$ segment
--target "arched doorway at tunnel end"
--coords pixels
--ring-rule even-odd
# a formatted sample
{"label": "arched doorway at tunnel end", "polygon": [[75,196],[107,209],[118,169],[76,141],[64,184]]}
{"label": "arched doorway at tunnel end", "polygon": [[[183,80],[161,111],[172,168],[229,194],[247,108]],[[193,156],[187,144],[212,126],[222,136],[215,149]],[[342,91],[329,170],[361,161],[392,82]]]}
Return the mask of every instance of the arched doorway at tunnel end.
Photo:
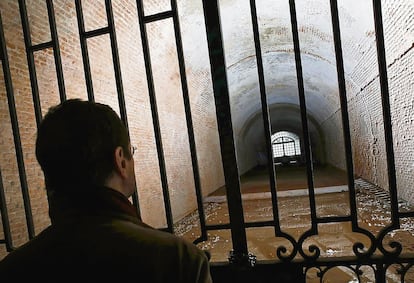
{"label": "arched doorway at tunnel end", "polygon": [[[298,159],[297,162],[305,162],[302,123],[300,109],[298,105],[287,104],[271,105],[269,112],[271,127],[271,138],[273,146],[273,154],[275,151],[279,154],[274,155],[274,161],[277,163],[283,159],[281,155],[292,156],[291,152],[286,152],[289,143],[293,148],[295,143],[295,155]],[[239,173],[242,174],[258,166],[266,166],[268,162],[264,127],[263,122],[262,113],[259,111],[247,119],[236,139],[236,146],[238,161]],[[308,125],[311,148],[312,158],[313,163],[324,165],[326,152],[324,138],[324,134],[317,120],[313,118],[312,114],[308,112]],[[289,139],[297,142],[289,142]],[[277,140],[276,146],[273,142]],[[285,152],[283,153],[283,147],[285,147]],[[282,136],[286,137],[281,140]]]}

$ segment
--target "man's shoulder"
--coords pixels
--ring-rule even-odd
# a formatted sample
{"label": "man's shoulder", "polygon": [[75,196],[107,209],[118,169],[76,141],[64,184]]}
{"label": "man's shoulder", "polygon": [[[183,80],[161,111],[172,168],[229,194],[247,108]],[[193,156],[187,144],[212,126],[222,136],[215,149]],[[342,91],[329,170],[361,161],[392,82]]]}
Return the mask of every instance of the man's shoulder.
{"label": "man's shoulder", "polygon": [[172,246],[181,246],[186,247],[192,250],[193,249],[198,250],[194,244],[188,240],[172,233],[151,227],[145,224],[131,222],[129,221],[123,221],[121,220],[114,223],[113,229],[118,233],[120,231],[116,231],[119,229],[123,232],[124,236],[131,237],[134,239],[136,239],[148,244],[156,244],[163,243],[165,247]]}

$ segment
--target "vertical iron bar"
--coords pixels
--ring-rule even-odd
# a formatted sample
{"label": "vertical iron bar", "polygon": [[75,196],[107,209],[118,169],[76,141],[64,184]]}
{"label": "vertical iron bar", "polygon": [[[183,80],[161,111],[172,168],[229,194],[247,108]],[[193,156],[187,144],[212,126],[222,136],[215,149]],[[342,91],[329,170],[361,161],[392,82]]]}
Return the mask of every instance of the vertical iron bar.
{"label": "vertical iron bar", "polygon": [[307,174],[307,179],[309,190],[309,195],[311,214],[311,222],[312,220],[311,229],[312,233],[317,233],[316,212],[316,208],[314,187],[313,172],[313,162],[311,152],[311,148],[308,125],[306,104],[304,88],[303,75],[301,59],[298,29],[296,14],[295,0],[289,0],[290,8],[292,31],[295,55],[298,89],[301,112],[302,131],[303,133],[305,154]]}
{"label": "vertical iron bar", "polygon": [[386,269],[383,262],[382,264],[381,260],[380,262],[379,262],[375,265],[376,267],[375,273],[375,277],[376,283],[386,283]]}
{"label": "vertical iron bar", "polygon": [[5,83],[10,117],[13,134],[16,156],[19,174],[19,178],[20,182],[23,200],[26,218],[28,233],[30,239],[35,236],[33,219],[32,214],[29,192],[26,176],[24,161],[19,129],[18,120],[15,104],[13,87],[11,77],[10,69],[7,52],[6,44],[1,16],[0,14],[0,36],[1,54],[3,65],[3,72]]}
{"label": "vertical iron bar", "polygon": [[88,100],[93,102],[94,100],[95,102],[93,87],[89,57],[88,51],[87,38],[85,34],[85,27],[83,13],[82,8],[82,4],[81,0],[75,0],[76,8],[79,34],[81,49],[84,68],[85,81],[87,89],[88,96]]}
{"label": "vertical iron bar", "polygon": [[384,130],[386,148],[387,164],[389,188],[391,203],[391,211],[392,227],[397,228],[400,226],[398,207],[398,198],[395,165],[393,142],[393,138],[391,114],[389,95],[388,81],[386,59],[383,26],[381,0],[373,0],[374,20],[376,35],[376,42],[379,73],[382,103]]}
{"label": "vertical iron bar", "polygon": [[60,101],[62,102],[66,100],[65,86],[61,59],[59,43],[56,25],[56,23],[54,11],[53,4],[52,0],[47,0],[47,6],[49,21],[51,37],[52,42],[53,46],[54,57],[56,72],[59,91],[60,97]]}
{"label": "vertical iron bar", "polygon": [[271,139],[271,126],[265,84],[263,64],[261,47],[259,33],[256,5],[255,0],[250,0],[251,15],[253,31],[255,46],[256,58],[260,90],[262,110],[262,115],[264,126],[266,148],[268,164],[268,172],[270,184],[270,188],[272,201],[273,215],[274,227],[276,236],[281,232],[279,218],[278,203],[277,199],[276,184],[276,179],[274,166],[273,153]]}
{"label": "vertical iron bar", "polygon": [[156,140],[158,159],[163,192],[165,209],[166,213],[167,226],[167,231],[173,233],[173,222],[171,205],[170,201],[167,176],[162,141],[157,105],[154,83],[152,72],[151,59],[149,46],[146,28],[144,20],[144,13],[142,0],[137,0],[137,6],[140,29],[145,66],[150,100],[153,123],[154,133]]}
{"label": "vertical iron bar", "polygon": [[353,159],[352,152],[352,145],[349,120],[346,88],[345,81],[343,58],[342,48],[341,43],[340,26],[338,12],[337,0],[331,0],[330,2],[334,41],[335,49],[337,72],[338,84],[340,99],[342,122],[345,151],[346,163],[347,171],[350,206],[351,212],[352,225],[354,232],[358,226],[356,199],[356,195],[354,177]]}
{"label": "vertical iron bar", "polygon": [[34,54],[30,49],[32,45],[30,29],[27,13],[26,5],[25,0],[19,0],[19,7],[24,37],[25,46],[28,65],[32,94],[35,115],[37,126],[38,128],[42,119],[42,113],[39,95],[38,83],[37,82],[36,69],[34,59]]}
{"label": "vertical iron bar", "polygon": [[107,18],[110,38],[111,46],[112,57],[113,61],[116,84],[120,114],[121,118],[125,125],[128,130],[128,123],[126,109],[124,94],[120,65],[116,35],[114,20],[112,8],[111,0],[105,0]]}
{"label": "vertical iron bar", "polygon": [[197,203],[200,225],[201,231],[201,235],[200,240],[207,240],[207,235],[206,224],[203,203],[198,162],[196,145],[195,141],[193,123],[191,111],[191,106],[189,96],[188,87],[182,42],[179,20],[176,0],[171,0],[171,6],[173,13],[173,19],[176,44],[179,65],[181,82],[182,91],[187,125],[187,130],[191,155],[192,164],[194,181]]}
{"label": "vertical iron bar", "polygon": [[[4,242],[6,246],[6,250],[9,252],[13,250],[13,247],[9,220],[5,195],[2,176],[1,169],[0,167],[0,211],[2,222],[4,238]],[[5,83],[6,90],[7,94],[13,93],[9,66],[5,39],[1,14],[0,12],[0,59],[2,62],[2,66]],[[10,116],[13,116],[10,110],[10,105],[15,105],[10,103],[10,99],[8,98]],[[15,124],[13,118],[11,118],[13,130]],[[17,147],[16,140],[15,138],[16,158],[17,156]],[[19,176],[21,176],[20,171],[20,164],[18,161],[19,169]],[[16,135],[14,129],[13,131],[14,136]],[[18,134],[17,137],[21,137]],[[20,148],[21,151],[21,145]],[[24,165],[23,168],[24,171]]]}
{"label": "vertical iron bar", "polygon": [[1,168],[0,169],[0,211],[2,223],[3,228],[4,240],[0,240],[0,243],[5,243],[6,247],[6,250],[9,252],[13,250],[14,248],[12,242],[8,213],[7,209],[7,205],[4,190],[3,181],[2,177]]}
{"label": "vertical iron bar", "polygon": [[[106,0],[105,2],[108,25],[111,44],[112,57],[113,61],[115,77],[118,97],[118,101],[120,113],[121,118],[127,130],[129,136],[129,130],[127,114],[124,93],[122,79],[120,64],[117,42],[116,35],[113,12],[112,7],[111,0]],[[135,188],[132,198],[134,204],[136,208],[139,216],[140,214],[139,203],[138,198],[137,189]]]}
{"label": "vertical iron bar", "polygon": [[226,72],[226,66],[224,54],[218,0],[203,0],[203,6],[207,37],[213,87],[216,109],[217,120],[220,140],[222,159],[224,173],[231,230],[232,239],[234,254],[244,257],[248,252],[240,186],[240,178],[238,170],[233,130],[232,125],[230,102]]}

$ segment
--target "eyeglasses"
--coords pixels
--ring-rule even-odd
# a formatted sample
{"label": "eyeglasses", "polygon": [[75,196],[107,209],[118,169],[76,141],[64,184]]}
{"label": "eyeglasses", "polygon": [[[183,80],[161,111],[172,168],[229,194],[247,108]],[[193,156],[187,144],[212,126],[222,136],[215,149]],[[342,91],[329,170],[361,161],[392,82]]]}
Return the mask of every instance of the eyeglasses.
{"label": "eyeglasses", "polygon": [[131,155],[133,156],[135,153],[137,149],[137,147],[135,146],[131,146]]}

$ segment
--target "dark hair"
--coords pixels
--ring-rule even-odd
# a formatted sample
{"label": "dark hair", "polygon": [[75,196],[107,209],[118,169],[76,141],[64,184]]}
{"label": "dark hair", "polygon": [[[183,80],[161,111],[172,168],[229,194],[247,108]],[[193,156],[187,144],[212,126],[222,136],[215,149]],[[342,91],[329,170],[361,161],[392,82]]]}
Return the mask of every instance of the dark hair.
{"label": "dark hair", "polygon": [[128,158],[132,158],[129,147],[129,138],[126,128],[114,110],[108,106],[103,104],[75,99],[70,99],[54,107],[50,108],[39,126],[36,143],[36,157],[44,173],[47,190],[58,191],[75,190],[91,186],[102,186],[114,168],[114,152],[117,146],[122,146]]}

